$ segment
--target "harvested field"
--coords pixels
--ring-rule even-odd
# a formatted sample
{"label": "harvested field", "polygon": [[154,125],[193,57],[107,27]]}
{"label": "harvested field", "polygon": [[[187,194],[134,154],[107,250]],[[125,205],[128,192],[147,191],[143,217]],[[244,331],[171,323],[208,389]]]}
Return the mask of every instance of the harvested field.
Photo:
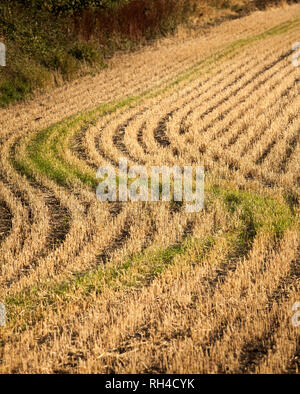
{"label": "harvested field", "polygon": [[[292,65],[292,45],[300,39],[300,4],[258,13],[237,20],[227,21],[192,38],[166,40],[136,53],[117,56],[100,75],[84,78],[27,102],[0,111],[0,300],[7,308],[7,325],[0,328],[0,373],[299,373],[300,347],[300,328],[292,325],[292,305],[300,299],[300,228],[299,223],[300,175],[300,68]],[[189,213],[173,202],[99,202],[96,197],[96,170],[103,165],[118,166],[119,158],[126,158],[129,166],[205,166],[205,207],[200,213]]]}

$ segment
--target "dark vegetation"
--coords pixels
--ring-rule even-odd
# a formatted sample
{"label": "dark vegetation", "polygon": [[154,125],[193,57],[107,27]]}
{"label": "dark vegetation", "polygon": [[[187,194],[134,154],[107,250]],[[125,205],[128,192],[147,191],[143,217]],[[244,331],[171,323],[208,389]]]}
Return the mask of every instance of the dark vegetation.
{"label": "dark vegetation", "polygon": [[191,16],[201,17],[208,14],[212,10],[228,10],[236,15],[248,13],[257,8],[264,8],[267,4],[280,5],[281,0],[174,0],[9,0],[0,0],[0,42],[5,42],[7,49],[6,67],[0,67],[0,106],[4,106],[31,96],[35,90],[43,90],[48,87],[60,84],[64,81],[89,73],[95,73],[105,66],[105,60],[110,57],[118,50],[131,50],[155,38],[174,33],[179,24],[188,23]]}

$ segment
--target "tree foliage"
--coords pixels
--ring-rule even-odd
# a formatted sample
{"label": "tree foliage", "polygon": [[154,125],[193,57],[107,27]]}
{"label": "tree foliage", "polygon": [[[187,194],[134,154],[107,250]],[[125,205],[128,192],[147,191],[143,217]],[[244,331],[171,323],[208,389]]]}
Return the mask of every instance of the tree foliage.
{"label": "tree foliage", "polygon": [[19,0],[17,1],[27,7],[38,10],[44,9],[45,10],[55,14],[67,14],[71,15],[79,12],[84,9],[88,8],[109,9],[120,6],[129,2],[129,0]]}

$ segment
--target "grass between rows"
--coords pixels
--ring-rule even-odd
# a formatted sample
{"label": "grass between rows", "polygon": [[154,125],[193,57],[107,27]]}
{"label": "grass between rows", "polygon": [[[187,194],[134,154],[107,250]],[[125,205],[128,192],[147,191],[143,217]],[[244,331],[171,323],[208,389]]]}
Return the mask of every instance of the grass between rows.
{"label": "grass between rows", "polygon": [[75,274],[68,279],[61,282],[51,281],[42,282],[27,288],[16,294],[9,296],[5,299],[8,315],[8,323],[7,328],[17,327],[22,330],[44,316],[49,308],[55,310],[58,305],[99,295],[106,287],[120,292],[126,288],[135,290],[147,285],[182,258],[188,259],[190,265],[203,263],[209,253],[220,241],[227,245],[228,251],[223,262],[225,264],[248,256],[255,238],[260,234],[273,238],[276,243],[287,229],[298,224],[287,204],[281,199],[262,196],[256,193],[243,190],[235,190],[231,187],[226,188],[220,184],[213,184],[208,188],[207,193],[210,207],[215,205],[217,200],[221,201],[225,212],[228,212],[235,224],[232,229],[216,228],[214,234],[208,234],[201,238],[190,236],[180,243],[168,246],[164,250],[153,245],[144,251],[126,258],[122,263],[118,264],[111,261],[94,269]]}
{"label": "grass between rows", "polygon": [[[264,32],[247,38],[238,40],[232,43],[227,45],[214,54],[199,62],[183,72],[179,73],[175,78],[168,80],[162,84],[150,89],[146,90],[139,95],[126,97],[118,100],[103,104],[92,110],[66,119],[37,133],[28,145],[28,159],[26,163],[21,160],[14,160],[14,165],[16,169],[28,176],[33,176],[34,169],[54,180],[60,185],[66,185],[74,183],[74,180],[78,179],[83,183],[95,188],[98,184],[95,173],[87,166],[84,172],[77,166],[66,161],[62,152],[60,152],[59,146],[63,146],[66,139],[69,139],[77,133],[83,128],[95,123],[101,117],[114,113],[118,110],[133,107],[141,103],[148,98],[154,98],[166,93],[173,89],[178,88],[178,84],[190,82],[194,79],[199,77],[199,73],[208,72],[211,67],[224,60],[232,58],[238,54],[244,49],[253,45],[257,42],[271,36],[283,34],[292,29],[300,26],[300,19],[299,18],[290,22],[286,22]],[[50,144],[47,140],[55,134]]]}
{"label": "grass between rows", "polygon": [[[41,283],[36,286],[25,289],[19,293],[8,297],[4,302],[7,306],[9,319],[7,327],[20,326],[19,317],[22,312],[22,320],[25,330],[26,326],[24,315],[28,317],[28,321],[33,321],[42,317],[46,306],[55,308],[57,300],[67,302],[74,296],[80,294],[85,297],[101,292],[102,287],[107,286],[116,288],[131,287],[140,287],[150,282],[176,261],[177,256],[182,257],[196,252],[193,260],[199,264],[213,245],[218,241],[219,235],[209,235],[204,239],[190,238],[177,245],[172,245],[163,250],[155,250],[154,246],[147,250],[129,258],[121,264],[115,265],[113,261],[92,271],[76,274],[74,278],[62,283]],[[216,62],[223,60],[227,57],[235,55],[245,48],[260,40],[273,35],[282,34],[300,24],[298,19],[289,23],[285,23],[258,35],[232,43],[207,59],[198,63],[166,84],[144,92],[138,96],[127,97],[121,100],[102,105],[90,112],[69,118],[55,125],[38,132],[30,142],[27,148],[28,160],[12,159],[13,164],[17,170],[29,177],[34,179],[36,171],[49,177],[61,185],[67,185],[79,179],[82,183],[94,187],[98,184],[95,174],[87,168],[86,172],[71,164],[65,162],[63,157],[59,155],[59,144],[102,116],[115,112],[119,109],[136,105],[148,97],[154,97],[164,93],[177,86],[184,81],[189,81],[203,70]],[[269,233],[276,238],[280,238],[285,230],[295,224],[295,217],[291,207],[282,200],[280,196],[262,196],[258,193],[242,190],[235,190],[234,186],[214,185],[206,186],[206,194],[215,202],[217,198],[222,201],[225,209],[232,215],[238,214],[240,227],[232,231],[222,232],[230,246],[231,252],[228,258],[239,257],[247,255],[256,236],[261,232]],[[48,139],[55,133],[50,145],[50,156],[45,149]]]}

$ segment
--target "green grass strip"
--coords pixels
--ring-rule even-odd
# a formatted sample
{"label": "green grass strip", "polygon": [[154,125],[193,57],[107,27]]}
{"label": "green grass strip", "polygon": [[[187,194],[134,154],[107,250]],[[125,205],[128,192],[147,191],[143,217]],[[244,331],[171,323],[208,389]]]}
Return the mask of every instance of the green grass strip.
{"label": "green grass strip", "polygon": [[[21,311],[27,314],[33,313],[35,318],[42,317],[43,310],[48,305],[54,308],[58,298],[67,301],[73,295],[80,293],[88,297],[92,294],[100,292],[103,286],[118,287],[139,287],[152,280],[174,263],[176,256],[184,256],[196,249],[201,251],[200,256],[204,257],[207,251],[216,241],[216,237],[208,235],[205,240],[190,239],[179,245],[173,245],[163,250],[155,251],[147,250],[128,259],[124,263],[117,265],[111,262],[94,270],[81,274],[76,274],[74,279],[60,283],[47,283],[26,289],[18,294],[9,297],[4,301],[8,307],[9,325],[18,325],[18,315]],[[145,91],[141,95],[129,97],[100,106],[93,110],[64,120],[55,125],[38,132],[27,147],[28,155],[28,160],[13,159],[13,163],[18,170],[30,177],[34,177],[35,170],[53,179],[63,186],[78,179],[83,183],[94,187],[98,184],[95,175],[90,171],[83,173],[75,166],[64,162],[63,157],[56,157],[59,153],[58,145],[62,139],[68,138],[83,127],[103,116],[115,112],[119,109],[139,104],[148,97],[155,97],[190,79],[199,73],[200,69],[222,60],[229,56],[236,55],[240,50],[268,37],[284,33],[299,25],[299,19],[292,22],[282,24],[256,36],[236,41],[207,59],[198,63],[188,70],[178,75],[176,79],[153,89]],[[206,186],[206,192],[212,200],[221,199],[229,213],[234,215],[238,209],[241,226],[238,230],[224,234],[234,246],[237,257],[247,254],[257,234],[262,231],[272,234],[276,238],[281,237],[285,230],[295,224],[295,218],[290,206],[279,198],[266,196],[262,196],[257,193],[218,186]],[[44,149],[52,133],[56,133],[51,143],[51,154],[46,153]]]}
{"label": "green grass strip", "polygon": [[10,326],[19,326],[18,317],[21,312],[30,319],[39,320],[45,312],[45,308],[51,307],[55,310],[57,301],[62,302],[68,302],[74,298],[81,297],[85,298],[101,293],[102,289],[108,287],[115,290],[127,288],[139,288],[150,283],[176,262],[177,257],[190,257],[190,264],[201,264],[207,253],[218,241],[221,237],[225,238],[230,251],[227,257],[228,261],[247,256],[252,247],[255,238],[261,233],[268,235],[275,240],[280,239],[286,230],[296,224],[296,220],[287,204],[281,199],[262,196],[257,193],[216,185],[210,185],[207,191],[209,195],[209,205],[214,206],[217,200],[221,201],[224,207],[236,222],[234,229],[229,230],[217,229],[215,235],[209,233],[202,239],[191,237],[178,244],[170,246],[164,249],[159,249],[154,245],[142,252],[125,259],[123,263],[117,264],[111,261],[95,269],[75,274],[70,278],[62,282],[43,282],[22,291],[6,298],[5,302],[7,306]]}
{"label": "green grass strip", "polygon": [[[84,127],[88,127],[92,123],[96,122],[99,117],[114,113],[119,109],[133,107],[141,103],[148,98],[153,98],[168,92],[172,89],[177,88],[179,84],[193,79],[199,77],[200,72],[228,58],[232,58],[241,52],[243,49],[248,48],[257,42],[272,36],[284,34],[300,25],[300,19],[299,18],[290,22],[286,22],[264,32],[245,39],[240,39],[232,43],[227,45],[214,54],[199,62],[183,72],[178,74],[176,78],[168,80],[156,87],[147,90],[136,96],[132,96],[100,105],[95,109],[66,119],[37,133],[28,146],[28,159],[30,160],[25,162],[19,159],[12,160],[15,168],[28,176],[33,177],[35,170],[51,178],[61,185],[67,185],[74,182],[75,178],[83,183],[95,188],[98,183],[95,175],[88,167],[84,173],[75,165],[66,162],[62,154],[59,153],[59,147],[66,138],[70,138]],[[47,143],[53,133],[57,134],[50,147],[49,153]]]}

